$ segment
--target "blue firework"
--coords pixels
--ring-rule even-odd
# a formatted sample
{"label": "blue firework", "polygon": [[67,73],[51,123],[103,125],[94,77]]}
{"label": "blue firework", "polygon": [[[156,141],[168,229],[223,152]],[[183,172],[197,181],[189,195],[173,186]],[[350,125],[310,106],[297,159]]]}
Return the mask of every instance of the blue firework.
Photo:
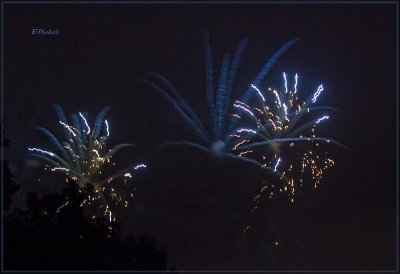
{"label": "blue firework", "polygon": [[[214,84],[214,70],[209,35],[206,31],[204,31],[205,73],[206,86],[205,91],[209,115],[209,128],[207,129],[204,122],[199,119],[187,102],[167,79],[156,73],[150,73],[159,79],[164,84],[165,88],[153,82],[145,80],[141,80],[152,87],[162,96],[163,96],[182,118],[193,132],[198,136],[197,142],[185,141],[177,141],[164,144],[162,147],[173,145],[188,145],[212,152],[218,155],[225,155],[233,157],[238,157],[231,153],[233,142],[231,135],[235,128],[237,121],[233,119],[228,123],[227,120],[229,107],[231,106],[231,94],[234,84],[234,82],[244,49],[249,40],[243,38],[238,45],[232,57],[227,53],[223,54],[222,64],[220,69],[218,85]],[[273,66],[284,53],[299,40],[295,39],[288,42],[278,49],[268,61],[253,81],[253,84],[258,85],[264,80]],[[250,85],[242,98],[242,102],[248,102],[254,94]],[[246,160],[252,161],[250,158]],[[235,111],[240,112],[240,110]]]}

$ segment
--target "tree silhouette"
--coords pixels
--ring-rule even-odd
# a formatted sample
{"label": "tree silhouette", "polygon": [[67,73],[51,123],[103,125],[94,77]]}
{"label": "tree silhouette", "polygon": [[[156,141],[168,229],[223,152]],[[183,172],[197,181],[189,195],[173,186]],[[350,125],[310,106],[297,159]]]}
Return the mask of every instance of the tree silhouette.
{"label": "tree silhouette", "polygon": [[16,209],[5,218],[4,233],[5,237],[4,254],[5,269],[12,270],[118,270],[158,270],[167,269],[167,263],[168,253],[165,248],[157,248],[155,240],[145,235],[136,239],[131,235],[123,239],[120,233],[120,222],[110,222],[108,218],[93,218],[85,213],[81,203],[93,190],[90,185],[82,189],[69,180],[61,194],[48,194],[39,199],[36,194],[30,193],[26,196],[28,210]]}
{"label": "tree silhouette", "polygon": [[[9,211],[11,202],[12,202],[12,198],[11,196],[20,189],[20,185],[16,184],[14,177],[9,166],[9,161],[5,160],[2,157],[1,162],[3,169],[3,192],[4,190],[3,197],[3,207],[5,211]],[[0,153],[4,151],[1,150],[5,147],[9,147],[10,142],[9,139],[3,137],[3,147],[0,148]]]}

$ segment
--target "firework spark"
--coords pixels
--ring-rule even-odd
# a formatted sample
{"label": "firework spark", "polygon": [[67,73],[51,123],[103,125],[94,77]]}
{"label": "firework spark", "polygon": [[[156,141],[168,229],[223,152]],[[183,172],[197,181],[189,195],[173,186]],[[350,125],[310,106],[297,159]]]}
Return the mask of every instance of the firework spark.
{"label": "firework spark", "polygon": [[255,89],[258,93],[261,98],[262,98],[263,102],[265,102],[265,98],[262,94],[261,92],[255,85],[251,84],[251,87]]}
{"label": "firework spark", "polygon": [[321,122],[322,120],[329,119],[329,116],[324,116],[320,118],[315,122],[317,124]]}
{"label": "firework spark", "polygon": [[68,129],[69,132],[75,137],[77,136],[73,130],[71,128],[71,126],[70,126],[65,123],[61,121],[58,122],[62,125],[67,129]]}
{"label": "firework spark", "polygon": [[53,171],[59,170],[68,172],[69,170],[69,169],[61,167],[55,167],[50,170]]}
{"label": "firework spark", "polygon": [[323,85],[321,84],[318,88],[316,92],[314,93],[312,101],[314,103],[316,102],[317,98],[323,90]]}
{"label": "firework spark", "polygon": [[80,113],[82,112],[79,112],[80,117],[83,119],[85,124],[87,128],[88,129],[87,134],[90,134],[90,128],[85,117]]}
{"label": "firework spark", "polygon": [[107,134],[107,138],[110,134],[109,129],[109,125],[107,120],[105,120]]}
{"label": "firework spark", "polygon": [[278,171],[277,170],[277,168],[280,162],[281,162],[281,158],[278,158],[277,162],[276,163],[274,168],[274,172]]}
{"label": "firework spark", "polygon": [[285,85],[285,93],[289,92],[288,91],[287,82],[286,74],[284,71],[283,74]]}
{"label": "firework spark", "polygon": [[58,212],[67,205],[68,205],[69,202],[68,201],[66,202],[57,208],[56,213],[60,213]]}
{"label": "firework spark", "polygon": [[36,148],[28,148],[29,151],[35,151],[45,154],[47,154],[53,157],[55,154],[51,152]]}
{"label": "firework spark", "polygon": [[234,105],[234,107],[240,108],[244,110],[250,114],[250,115],[254,116],[254,113],[247,108],[241,105],[236,104],[232,104]]}
{"label": "firework spark", "polygon": [[298,79],[298,75],[296,72],[295,77],[295,81],[294,90],[294,94],[298,93],[297,92],[297,85]]}
{"label": "firework spark", "polygon": [[139,164],[135,166],[134,169],[136,170],[140,168],[146,168],[147,167],[146,164]]}
{"label": "firework spark", "polygon": [[247,132],[254,133],[255,135],[256,131],[251,129],[241,128],[242,129],[237,129],[238,134],[239,133],[243,132]]}

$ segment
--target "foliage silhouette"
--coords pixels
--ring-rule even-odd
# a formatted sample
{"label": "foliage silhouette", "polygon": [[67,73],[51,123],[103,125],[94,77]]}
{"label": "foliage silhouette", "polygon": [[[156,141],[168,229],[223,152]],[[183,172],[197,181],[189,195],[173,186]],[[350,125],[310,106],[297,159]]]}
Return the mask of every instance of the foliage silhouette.
{"label": "foliage silhouette", "polygon": [[39,199],[34,193],[27,194],[27,210],[16,209],[6,216],[4,230],[5,269],[10,270],[138,270],[160,270],[167,269],[167,261],[168,253],[165,248],[157,248],[155,240],[144,234],[136,240],[131,234],[124,239],[121,238],[119,222],[110,222],[105,218],[96,218],[86,217],[80,205],[87,195],[93,193],[93,187],[81,188],[69,181],[61,194],[48,194]]}
{"label": "foliage silhouette", "polygon": [[[3,172],[2,176],[3,180],[3,192],[4,190],[3,197],[3,209],[8,212],[10,208],[10,204],[12,203],[12,195],[17,192],[20,188],[20,185],[15,183],[14,177],[9,166],[9,161],[6,160],[2,158],[1,163],[3,168]],[[0,153],[4,151],[1,150],[5,148],[5,147],[9,147],[10,142],[9,139],[3,137],[3,147],[1,148]]]}

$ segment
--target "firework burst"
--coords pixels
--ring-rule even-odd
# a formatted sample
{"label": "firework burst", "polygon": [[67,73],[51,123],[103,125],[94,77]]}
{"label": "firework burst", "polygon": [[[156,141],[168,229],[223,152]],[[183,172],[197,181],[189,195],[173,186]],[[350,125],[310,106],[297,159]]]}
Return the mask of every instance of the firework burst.
{"label": "firework burst", "polygon": [[[109,220],[113,220],[110,208],[108,203],[128,205],[128,198],[133,197],[132,188],[117,192],[116,187],[112,184],[117,181],[122,182],[119,186],[127,187],[128,180],[132,179],[132,173],[138,169],[145,168],[146,164],[141,164],[123,169],[103,179],[102,170],[105,165],[115,166],[116,164],[112,158],[115,153],[124,148],[137,146],[130,144],[119,144],[108,150],[106,143],[110,135],[110,124],[105,117],[110,108],[106,107],[100,111],[92,127],[89,126],[87,114],[81,113],[72,115],[72,124],[69,124],[61,107],[55,104],[55,108],[59,118],[59,123],[63,128],[66,141],[60,142],[53,134],[43,127],[37,128],[47,136],[56,152],[33,147],[28,148],[32,153],[27,156],[36,158],[44,162],[46,170],[53,172],[60,172],[66,175],[66,180],[70,179],[76,182],[82,191],[89,183],[93,188],[93,195],[89,195],[84,201],[82,205],[98,204],[98,208],[103,208],[105,215],[109,216]],[[100,134],[103,130],[104,135]]]}
{"label": "firework burst", "polygon": [[304,102],[298,97],[298,73],[294,78],[293,89],[289,89],[287,75],[283,72],[284,91],[268,88],[267,92],[263,92],[255,84],[250,85],[257,97],[258,105],[253,107],[241,101],[236,101],[234,105],[240,112],[231,117],[253,126],[237,130],[231,135],[236,141],[233,149],[240,157],[250,157],[261,163],[262,167],[273,171],[279,178],[281,183],[267,185],[266,180],[263,184],[260,195],[257,195],[254,201],[258,204],[262,193],[271,199],[276,193],[286,193],[293,203],[293,197],[297,189],[301,187],[308,170],[315,188],[319,185],[325,171],[330,167],[334,165],[334,161],[330,158],[325,150],[326,144],[343,145],[329,138],[316,136],[316,128],[323,125],[330,117],[325,113],[314,118],[306,120],[306,116],[317,110],[334,110],[334,108],[314,105],[324,89],[322,84],[317,87],[315,92],[310,95]]}
{"label": "firework burst", "polygon": [[[227,53],[224,54],[220,70],[218,86],[215,93],[214,83],[213,60],[211,50],[209,34],[204,30],[205,71],[206,89],[206,97],[209,115],[208,128],[198,117],[186,101],[167,79],[155,73],[150,73],[161,83],[160,85],[150,81],[139,79],[150,86],[166,99],[174,108],[198,138],[198,142],[184,141],[171,142],[163,145],[162,148],[171,145],[187,145],[211,152],[216,155],[223,155],[237,158],[237,156],[231,152],[234,140],[230,133],[236,124],[236,120],[231,120],[232,123],[227,123],[227,117],[231,94],[234,82],[244,49],[248,41],[244,39],[240,42],[231,59],[231,55]],[[255,85],[261,83],[273,66],[284,53],[299,40],[295,39],[283,45],[268,61],[254,80]],[[247,102],[252,96],[252,90],[247,90],[241,102]],[[249,158],[239,158],[256,163]]]}

